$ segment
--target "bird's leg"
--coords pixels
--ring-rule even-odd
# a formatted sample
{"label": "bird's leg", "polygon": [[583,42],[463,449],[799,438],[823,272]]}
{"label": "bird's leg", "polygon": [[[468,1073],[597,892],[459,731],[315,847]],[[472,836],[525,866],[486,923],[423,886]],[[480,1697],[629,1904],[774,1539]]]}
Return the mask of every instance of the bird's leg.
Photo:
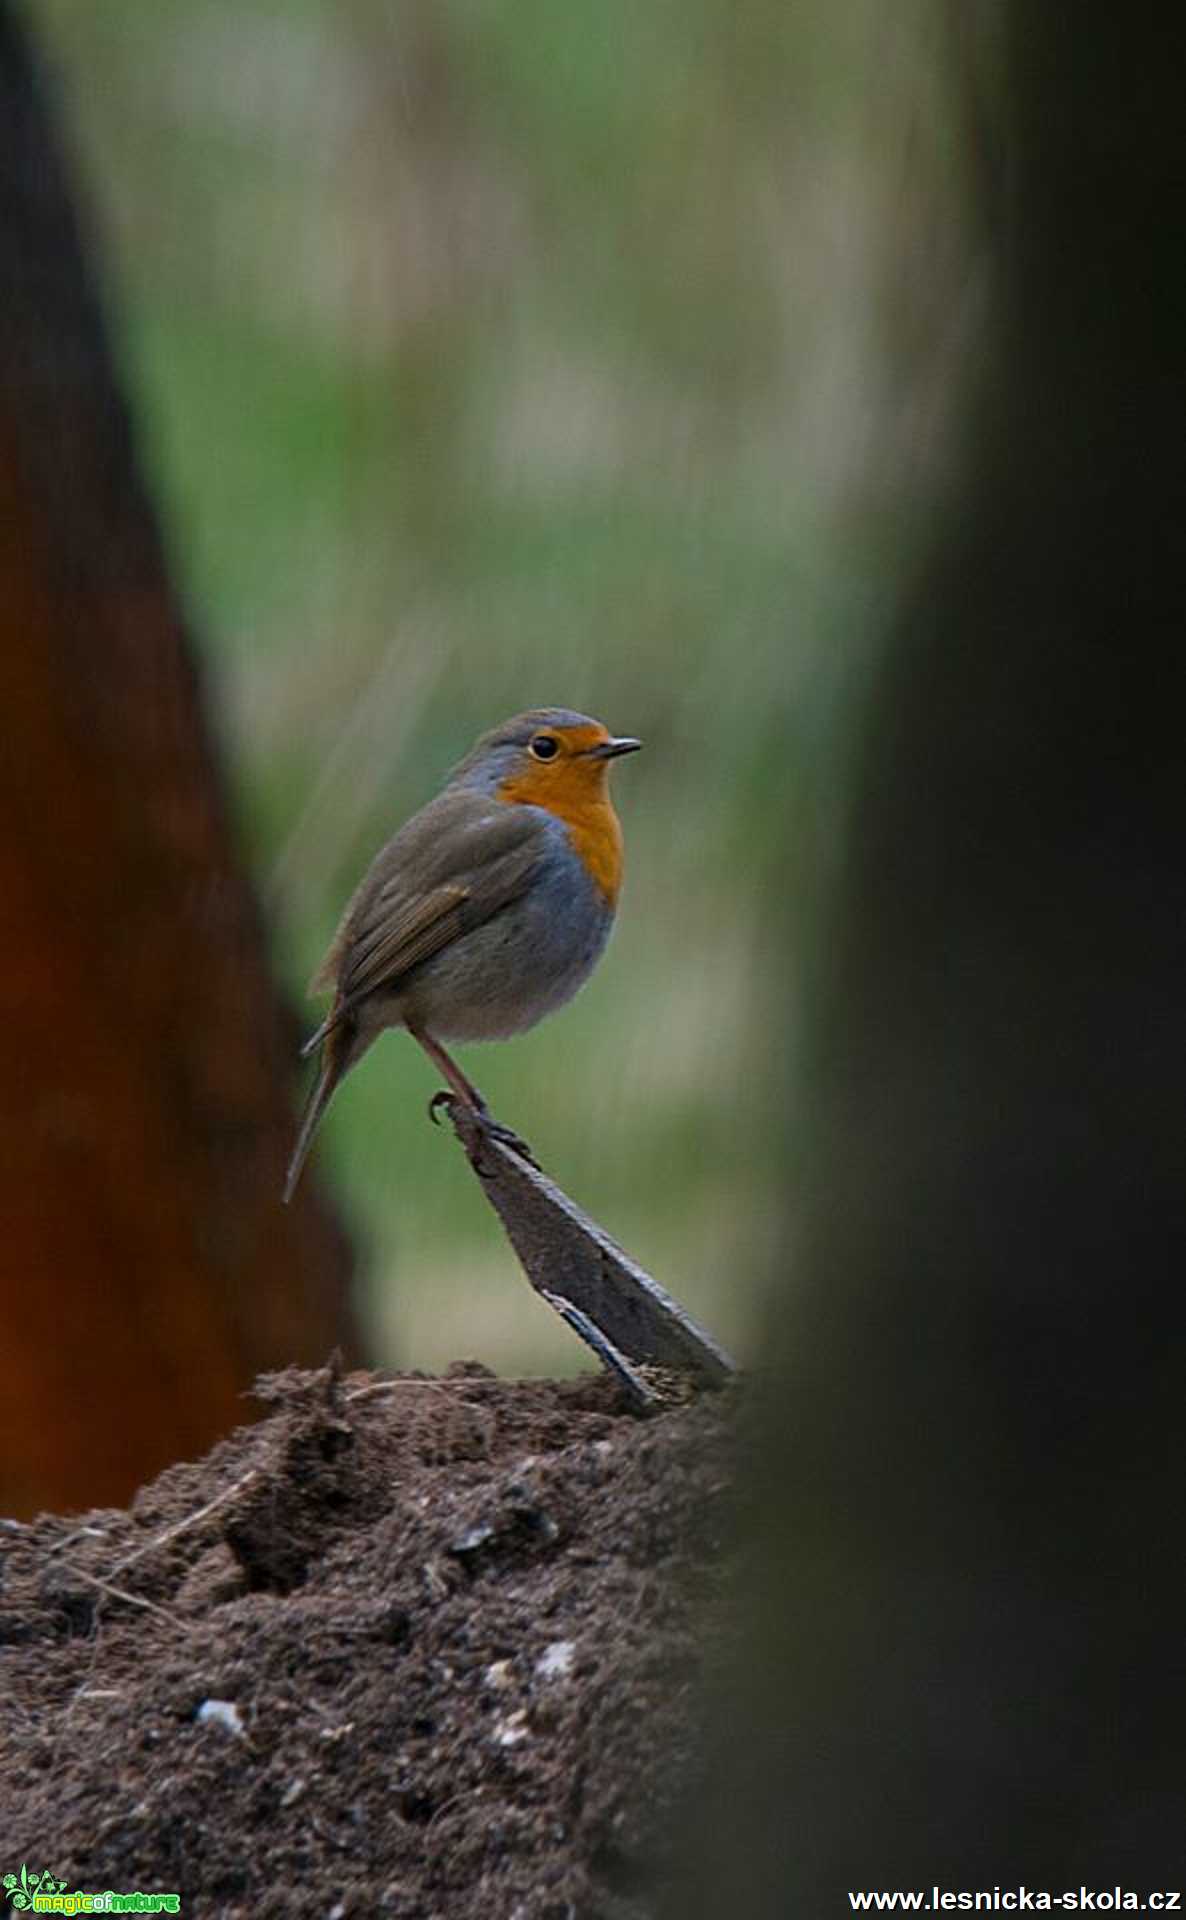
{"label": "bird's leg", "polygon": [[432,1096],[428,1112],[435,1123],[438,1107],[451,1105],[455,1098],[471,1111],[485,1135],[507,1146],[533,1166],[537,1164],[527,1143],[512,1130],[494,1119],[482,1095],[457,1065],[443,1046],[425,1029],[407,1022],[408,1030],[448,1082],[450,1091],[441,1090]]}
{"label": "bird's leg", "polygon": [[453,1060],[445,1048],[424,1029],[408,1023],[408,1029],[449,1084],[452,1093],[448,1096],[442,1091],[433,1097],[429,1112],[447,1099],[455,1097],[482,1118],[489,1113],[483,1097]]}

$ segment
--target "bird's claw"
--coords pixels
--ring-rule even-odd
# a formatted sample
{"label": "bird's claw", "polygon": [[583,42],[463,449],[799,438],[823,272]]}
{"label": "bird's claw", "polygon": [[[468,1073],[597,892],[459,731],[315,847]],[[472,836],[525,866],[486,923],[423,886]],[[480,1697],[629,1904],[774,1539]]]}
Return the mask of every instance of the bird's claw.
{"label": "bird's claw", "polygon": [[[539,1172],[539,1166],[527,1142],[512,1129],[495,1120],[485,1107],[470,1107],[466,1102],[464,1109],[474,1121],[477,1130],[483,1138],[495,1141],[505,1146]],[[431,1098],[428,1105],[429,1116],[434,1125],[440,1125],[440,1111],[448,1112],[452,1119],[455,1110],[463,1104],[451,1090],[439,1089]]]}
{"label": "bird's claw", "polygon": [[495,1120],[487,1113],[478,1117],[481,1128],[486,1137],[506,1146],[520,1158],[538,1171],[541,1170],[527,1142],[512,1129]]}

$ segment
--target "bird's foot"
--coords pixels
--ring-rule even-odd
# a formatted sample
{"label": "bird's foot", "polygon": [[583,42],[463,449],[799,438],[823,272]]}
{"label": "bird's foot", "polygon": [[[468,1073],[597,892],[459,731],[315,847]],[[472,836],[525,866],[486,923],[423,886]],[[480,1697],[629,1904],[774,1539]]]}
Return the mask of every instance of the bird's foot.
{"label": "bird's foot", "polygon": [[428,1110],[433,1124],[439,1124],[439,1112],[444,1109],[452,1118],[458,1109],[466,1113],[483,1139],[491,1140],[505,1146],[538,1171],[539,1167],[530,1147],[514,1130],[497,1121],[485,1105],[475,1106],[460,1101],[452,1091],[441,1088],[431,1097]]}
{"label": "bird's foot", "polygon": [[539,1172],[539,1165],[528,1143],[512,1129],[497,1121],[488,1112],[478,1116],[481,1129],[484,1136],[506,1146],[520,1158]]}

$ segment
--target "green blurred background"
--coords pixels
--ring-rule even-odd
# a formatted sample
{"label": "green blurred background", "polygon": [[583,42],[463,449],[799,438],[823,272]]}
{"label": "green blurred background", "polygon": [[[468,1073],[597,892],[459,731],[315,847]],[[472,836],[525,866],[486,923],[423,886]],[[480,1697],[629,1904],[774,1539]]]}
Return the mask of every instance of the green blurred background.
{"label": "green blurred background", "polygon": [[[487,725],[528,704],[570,704],[647,743],[614,777],[629,861],[619,924],[603,966],[575,1004],[525,1038],[462,1056],[499,1115],[524,1132],[555,1177],[728,1344],[749,1352],[761,1281],[793,1272],[794,1131],[783,1120],[807,1040],[796,1017],[806,974],[828,963],[821,908],[843,803],[845,751],[865,672],[942,479],[977,300],[960,215],[962,158],[948,44],[933,7],[677,5],[379,4],[379,0],[31,0],[27,11],[58,84],[81,189],[103,240],[108,311],[176,573],[202,649],[209,705],[282,976],[297,999],[365,862]],[[424,1117],[435,1077],[415,1046],[392,1035],[352,1075],[325,1125],[315,1176],[332,1181],[361,1253],[362,1306],[381,1360],[431,1368],[465,1353],[505,1370],[567,1370],[584,1356],[527,1288],[457,1151]]]}

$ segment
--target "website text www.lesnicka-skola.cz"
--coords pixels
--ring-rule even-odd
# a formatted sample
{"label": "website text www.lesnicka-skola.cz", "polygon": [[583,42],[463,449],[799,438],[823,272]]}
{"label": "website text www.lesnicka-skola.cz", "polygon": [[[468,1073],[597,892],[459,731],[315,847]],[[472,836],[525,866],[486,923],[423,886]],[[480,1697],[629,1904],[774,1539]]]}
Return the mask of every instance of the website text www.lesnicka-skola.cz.
{"label": "website text www.lesnicka-skola.cz", "polygon": [[1055,1891],[1022,1887],[996,1887],[974,1891],[946,1889],[935,1886],[928,1890],[884,1890],[848,1891],[849,1908],[855,1912],[912,1912],[935,1913],[977,1912],[1008,1913],[1041,1912],[1107,1913],[1130,1912],[1172,1913],[1181,1911],[1181,1890],[1153,1889],[1144,1893],[1116,1886],[1100,1889],[1083,1886]]}

